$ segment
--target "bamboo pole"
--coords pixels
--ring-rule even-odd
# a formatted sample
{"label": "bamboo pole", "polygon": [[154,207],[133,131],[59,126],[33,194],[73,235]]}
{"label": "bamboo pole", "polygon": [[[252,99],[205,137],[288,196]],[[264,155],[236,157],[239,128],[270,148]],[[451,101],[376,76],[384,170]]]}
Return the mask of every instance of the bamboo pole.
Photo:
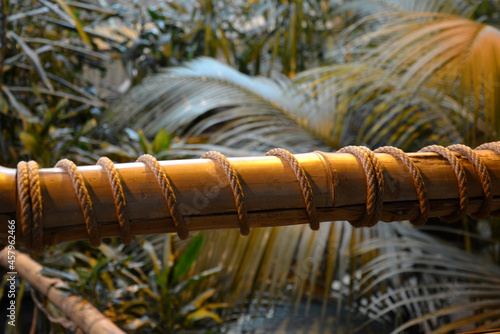
{"label": "bamboo pole", "polygon": [[[276,157],[253,157],[249,158],[229,158],[240,177],[251,228],[309,223],[297,178],[288,165]],[[224,172],[210,160],[199,159],[159,162],[171,181],[182,214],[186,220],[190,231],[216,229],[239,228],[239,222],[230,186]],[[366,177],[360,162],[352,154],[328,153],[324,155],[336,173],[334,185],[324,159],[315,152],[295,155],[307,174],[311,184],[320,221],[345,220],[356,220],[364,213],[366,204]],[[175,232],[175,228],[159,186],[152,172],[141,163],[115,164],[123,186],[132,235]],[[88,239],[83,216],[68,175],[59,168],[46,168],[39,171],[43,204],[44,245],[50,245],[66,241]],[[447,216],[457,209],[459,196],[457,180],[449,162],[435,153],[409,153],[410,158],[420,170],[426,185],[431,210],[430,217]],[[385,184],[381,220],[386,222],[416,218],[420,212],[413,182],[407,170],[400,161],[387,154],[375,154],[383,165]],[[120,231],[116,216],[111,188],[107,177],[99,165],[79,167],[92,200],[95,214],[103,237],[120,236]],[[7,240],[7,221],[14,218],[18,224],[19,209],[16,200],[16,170],[0,167],[0,243]],[[490,175],[493,192],[492,212],[500,210],[500,156],[490,151],[475,151],[487,167]],[[469,196],[468,214],[479,211],[484,196],[478,176],[467,159],[456,153],[464,168],[468,180]],[[22,241],[23,237],[19,235],[16,241]]]}
{"label": "bamboo pole", "polygon": [[[124,332],[100,312],[91,304],[79,296],[71,295],[58,289],[59,288],[68,288],[66,284],[59,279],[53,278],[48,278],[39,273],[43,267],[38,263],[34,261],[27,255],[18,251],[9,251],[15,254],[15,269],[18,275],[30,283],[30,285],[43,294],[55,305],[85,333],[90,334],[98,334],[102,333],[117,334],[124,334]],[[11,267],[8,261],[9,249],[5,248],[0,252],[0,265],[6,268]]]}

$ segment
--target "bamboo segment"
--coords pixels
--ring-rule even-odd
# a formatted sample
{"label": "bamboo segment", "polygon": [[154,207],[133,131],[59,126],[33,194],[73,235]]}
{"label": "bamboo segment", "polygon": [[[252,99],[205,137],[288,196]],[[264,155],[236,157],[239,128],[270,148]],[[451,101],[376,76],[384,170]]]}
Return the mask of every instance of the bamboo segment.
{"label": "bamboo segment", "polygon": [[[39,273],[42,269],[41,265],[31,259],[29,256],[18,251],[15,251],[15,268],[18,275],[29,282],[31,286],[43,294],[55,305],[85,333],[90,334],[98,334],[102,333],[117,334],[125,333],[87,301],[82,299],[81,296],[71,295],[56,288],[67,287],[60,279],[52,278],[47,278]],[[9,269],[8,256],[8,251],[5,247],[0,253],[0,265]]]}
{"label": "bamboo segment", "polygon": [[[289,165],[275,157],[228,158],[238,174],[244,194],[250,228],[309,223],[299,182]],[[200,159],[159,162],[171,182],[181,212],[190,231],[216,229],[239,228],[239,222],[232,191],[224,171],[211,160]],[[355,220],[362,216],[366,207],[366,177],[360,162],[352,154],[330,153],[308,153],[295,155],[307,175],[314,195],[313,199],[320,221]],[[142,163],[115,164],[123,189],[132,235],[176,232],[175,228],[158,183],[151,170]],[[44,245],[88,238],[83,215],[68,175],[59,168],[39,169],[43,206],[43,225]],[[430,217],[446,216],[457,210],[459,194],[457,180],[453,170],[447,160],[434,153],[408,153],[410,157],[422,174],[430,204]],[[381,220],[386,222],[416,218],[419,214],[419,204],[412,179],[402,162],[387,154],[375,154],[382,164],[385,183]],[[79,168],[89,193],[102,237],[120,236],[111,188],[107,176],[100,166],[85,166]],[[19,205],[16,201],[16,170],[0,167],[0,242],[7,243],[7,219],[15,219],[19,225]],[[464,167],[467,178],[469,197],[468,213],[479,212],[484,195],[479,178],[473,167],[465,157],[455,153]],[[493,194],[492,211],[500,211],[500,156],[491,151],[475,151],[489,170]],[[17,241],[22,241],[23,236],[18,233]]]}

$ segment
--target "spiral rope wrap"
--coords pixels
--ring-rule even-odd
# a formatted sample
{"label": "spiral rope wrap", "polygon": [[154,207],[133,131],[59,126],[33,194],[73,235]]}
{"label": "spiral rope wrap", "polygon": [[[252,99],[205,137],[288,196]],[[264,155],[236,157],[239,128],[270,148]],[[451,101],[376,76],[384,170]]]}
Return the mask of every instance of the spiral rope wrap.
{"label": "spiral rope wrap", "polygon": [[349,153],[355,156],[360,161],[365,173],[367,188],[366,209],[363,215],[359,219],[349,222],[355,227],[371,227],[378,223],[382,211],[383,201],[383,196],[385,185],[384,183],[383,170],[379,160],[371,150],[365,147],[359,146],[348,146],[339,150],[338,153]]}
{"label": "spiral rope wrap", "polygon": [[473,150],[466,146],[461,144],[448,146],[449,151],[457,152],[466,157],[468,161],[472,164],[477,175],[479,176],[484,196],[480,209],[477,213],[471,214],[472,217],[476,219],[482,219],[488,216],[491,210],[491,208],[493,197],[490,175],[485,165],[477,154]]}
{"label": "spiral rope wrap", "polygon": [[184,218],[180,212],[176,197],[170,182],[165,172],[161,167],[159,162],[153,156],[148,154],[144,154],[137,159],[137,162],[143,162],[147,167],[151,169],[156,178],[161,189],[166,202],[168,208],[172,218],[178,235],[181,240],[188,239],[189,233],[186,222]]}
{"label": "spiral rope wrap", "polygon": [[39,165],[34,161],[28,161],[28,174],[30,182],[30,192],[33,218],[32,233],[32,246],[34,251],[41,252],[43,249],[43,236],[42,213],[42,198],[38,171]]}
{"label": "spiral rope wrap", "polygon": [[[347,146],[337,152],[351,154],[359,161],[364,172],[366,181],[366,207],[362,217],[350,222],[354,227],[372,227],[379,221],[382,210],[385,185],[382,165],[374,153],[387,153],[404,165],[413,181],[419,204],[419,215],[410,222],[418,227],[427,221],[430,209],[426,186],[421,172],[409,156],[398,148],[387,146],[379,148],[373,152],[365,147]],[[441,217],[444,221],[451,222],[459,220],[466,214],[469,202],[469,195],[467,175],[461,161],[454,153],[458,153],[472,165],[481,185],[484,196],[479,210],[470,215],[479,220],[489,215],[500,215],[500,211],[491,212],[493,197],[491,178],[487,167],[475,151],[480,150],[488,150],[500,156],[500,141],[481,145],[474,150],[464,145],[456,144],[446,148],[438,145],[431,145],[419,151],[436,153],[448,161],[456,175],[459,197],[459,205],[456,211],[450,215]],[[44,248],[42,205],[42,195],[37,163],[33,161],[27,162],[21,161],[17,166],[17,193],[19,218],[26,248],[40,252]],[[93,211],[92,202],[82,175],[75,164],[69,160],[63,158],[54,166],[61,168],[68,174],[83,214],[85,225],[90,242],[93,247],[99,246],[101,241],[100,230]],[[169,179],[158,161],[152,155],[144,154],[136,160],[145,164],[153,173],[160,187],[178,235],[181,240],[190,236],[186,221],[180,212],[176,197]],[[308,175],[295,156],[286,150],[277,148],[269,151],[265,155],[277,157],[291,168],[299,183],[311,230],[318,230],[320,221],[313,200],[313,192]],[[223,169],[229,182],[238,216],[241,234],[246,235],[250,233],[249,218],[242,186],[238,173],[225,156],[218,152],[211,151],[204,154],[202,158],[211,160]],[[127,244],[131,242],[132,236],[129,217],[127,213],[125,196],[118,172],[109,158],[101,157],[97,163],[107,175],[113,195],[117,219],[123,243]],[[332,209],[335,201],[336,170],[332,166],[324,153],[315,151],[322,159],[327,168],[327,179],[332,185]]]}
{"label": "spiral rope wrap", "polygon": [[87,232],[89,237],[91,247],[98,247],[101,243],[101,237],[98,225],[93,211],[92,202],[82,176],[76,165],[71,161],[67,159],[62,159],[54,166],[61,168],[68,173],[72,182],[73,188],[77,197],[82,210]]}
{"label": "spiral rope wrap", "polygon": [[386,146],[378,148],[373,152],[377,153],[383,153],[388,154],[392,156],[402,162],[410,174],[412,178],[413,182],[417,195],[419,203],[419,207],[420,213],[418,217],[410,221],[413,225],[418,226],[423,226],[427,222],[430,210],[430,206],[425,185],[420,171],[415,164],[405,152],[398,148],[390,146]]}
{"label": "spiral rope wrap", "polygon": [[289,151],[281,148],[276,148],[267,152],[264,156],[274,156],[286,161],[293,171],[297,178],[302,191],[308,217],[310,222],[309,225],[312,230],[319,230],[319,220],[316,207],[314,206],[313,199],[313,192],[308,178],[305,171],[298,161],[296,157],[292,155]]}
{"label": "spiral rope wrap", "polygon": [[[500,141],[498,141],[496,142],[486,143],[479,146],[474,150],[488,150],[493,152],[500,156]],[[498,217],[500,216],[500,210],[492,212],[488,213],[493,216]]]}
{"label": "spiral rope wrap", "polygon": [[463,167],[461,163],[458,158],[454,155],[452,151],[442,146],[438,145],[430,145],[420,150],[419,152],[430,152],[439,154],[449,162],[453,168],[455,174],[457,179],[459,192],[459,207],[456,212],[450,215],[442,217],[441,218],[443,221],[451,223],[455,222],[461,219],[465,216],[468,205],[469,196],[468,195],[468,184],[465,172]]}
{"label": "spiral rope wrap", "polygon": [[122,243],[127,245],[131,243],[132,239],[128,215],[126,211],[126,204],[125,197],[119,176],[113,163],[109,158],[105,157],[101,157],[96,164],[101,166],[106,173],[108,177],[111,187],[113,195],[115,208],[117,216],[118,221],[120,226]]}
{"label": "spiral rope wrap", "polygon": [[32,212],[30,195],[29,186],[29,182],[28,163],[24,161],[20,161],[17,166],[17,192],[18,200],[20,204],[20,214],[19,218],[20,220],[21,228],[24,238],[25,244],[28,249],[32,249]]}
{"label": "spiral rope wrap", "polygon": [[200,159],[209,159],[218,165],[222,167],[229,181],[232,190],[239,221],[240,225],[240,233],[243,235],[247,235],[250,233],[250,229],[248,219],[248,212],[244,200],[244,196],[243,191],[239,177],[235,169],[231,165],[227,158],[219,152],[213,151],[209,151],[202,155]]}

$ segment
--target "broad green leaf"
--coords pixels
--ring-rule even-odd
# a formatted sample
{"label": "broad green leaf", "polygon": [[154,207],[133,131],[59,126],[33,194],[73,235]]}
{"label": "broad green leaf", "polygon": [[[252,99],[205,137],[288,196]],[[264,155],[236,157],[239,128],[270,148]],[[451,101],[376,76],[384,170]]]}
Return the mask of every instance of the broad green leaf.
{"label": "broad green leaf", "polygon": [[170,136],[165,129],[161,129],[157,134],[154,139],[153,146],[153,153],[157,154],[167,149],[170,145],[170,140],[171,140]]}
{"label": "broad green leaf", "polygon": [[173,269],[172,283],[174,284],[178,282],[181,277],[188,271],[196,260],[201,249],[204,241],[204,232],[200,232],[191,238],[191,239],[186,249],[179,258],[176,262]]}
{"label": "broad green leaf", "polygon": [[144,153],[148,153],[152,152],[153,148],[153,146],[148,140],[145,136],[142,129],[140,129],[136,132],[139,136],[139,141],[141,148]]}

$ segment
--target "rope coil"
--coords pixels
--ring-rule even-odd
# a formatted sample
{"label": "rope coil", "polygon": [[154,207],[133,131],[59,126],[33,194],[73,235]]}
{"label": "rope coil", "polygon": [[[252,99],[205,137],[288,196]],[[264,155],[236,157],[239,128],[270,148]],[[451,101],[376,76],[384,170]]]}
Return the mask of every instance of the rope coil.
{"label": "rope coil", "polygon": [[468,205],[469,196],[468,193],[468,184],[464,169],[461,163],[451,150],[439,145],[430,145],[420,150],[419,152],[430,152],[439,154],[449,162],[453,168],[455,174],[457,179],[459,192],[459,207],[453,214],[446,216],[440,218],[444,221],[451,223],[455,222],[461,219],[465,216]]}
{"label": "rope coil", "polygon": [[319,230],[319,219],[317,214],[317,210],[313,202],[313,192],[308,178],[303,168],[298,161],[296,157],[292,155],[289,151],[280,148],[276,148],[267,152],[264,156],[273,156],[277,157],[286,161],[293,171],[299,182],[302,191],[303,197],[305,204],[308,217],[310,221],[309,225],[312,230]]}
{"label": "rope coil", "polygon": [[113,163],[108,157],[102,157],[97,161],[97,165],[100,165],[106,173],[110,182],[111,187],[114,199],[114,203],[117,217],[120,226],[122,243],[127,245],[131,243],[132,239],[130,228],[130,221],[127,214],[126,209],[126,204],[125,197],[119,176]]}
{"label": "rope coil", "polygon": [[[353,155],[360,163],[365,175],[366,183],[366,208],[362,216],[356,220],[349,222],[355,227],[372,227],[379,221],[382,210],[385,185],[382,164],[374,153],[384,153],[392,156],[403,164],[413,181],[419,204],[419,215],[410,222],[418,227],[427,221],[430,209],[426,186],[420,170],[408,155],[398,148],[387,146],[372,151],[366,147],[349,146],[339,149],[338,153],[348,153]],[[466,214],[469,203],[469,193],[467,175],[461,161],[455,154],[459,154],[471,164],[480,182],[484,196],[479,210],[470,215],[478,220],[490,215],[500,215],[500,211],[491,212],[493,197],[491,178],[487,167],[475,151],[488,150],[500,156],[500,141],[481,145],[474,150],[464,145],[458,144],[445,147],[437,145],[427,146],[418,152],[435,152],[449,162],[456,176],[459,196],[459,204],[457,210],[450,215],[441,217],[444,221],[451,222],[459,220]],[[20,161],[17,166],[16,180],[19,218],[25,246],[38,252],[43,251],[44,239],[42,194],[37,162],[32,161],[28,162]],[[69,160],[63,158],[54,166],[61,168],[68,174],[83,214],[85,225],[90,242],[94,248],[101,244],[101,234],[93,210],[91,199],[82,175],[75,164]],[[154,175],[160,187],[180,240],[190,236],[186,221],[180,212],[176,197],[170,181],[160,164],[152,155],[146,154],[138,157],[137,162],[142,162]],[[249,216],[245,202],[245,198],[238,172],[223,154],[213,151],[203,154],[202,159],[209,159],[222,168],[229,182],[238,216],[241,234],[246,235],[250,233]],[[110,159],[102,156],[97,163],[107,175],[113,195],[116,214],[123,244],[130,244],[132,237],[130,221],[127,213],[125,196],[118,172]],[[320,221],[313,200],[313,192],[308,175],[296,157],[286,150],[277,148],[269,151],[264,155],[277,157],[288,164],[299,182],[311,230],[318,230]],[[324,153],[316,151],[327,169],[327,179],[332,185],[332,196],[331,207],[334,208],[335,190],[337,179],[336,171]]]}
{"label": "rope coil", "polygon": [[82,176],[76,165],[71,161],[67,159],[62,159],[56,163],[55,167],[61,168],[68,173],[72,182],[73,188],[77,197],[82,210],[85,223],[91,246],[94,247],[98,247],[101,243],[101,237],[98,225],[93,211],[92,202]]}
{"label": "rope coil", "polygon": [[213,151],[209,151],[202,155],[200,159],[209,159],[213,161],[218,165],[222,167],[229,181],[231,187],[240,225],[240,233],[243,235],[247,235],[250,233],[250,229],[248,219],[248,214],[246,206],[244,200],[244,196],[243,191],[239,177],[235,169],[231,165],[227,158],[219,152]]}
{"label": "rope coil", "polygon": [[392,156],[402,162],[410,174],[411,175],[416,192],[419,203],[419,207],[420,213],[418,217],[410,221],[413,225],[418,226],[423,226],[427,222],[430,210],[430,206],[427,195],[427,191],[420,171],[415,164],[405,152],[398,148],[390,146],[386,146],[378,148],[373,152],[377,153],[383,153],[388,154]]}
{"label": "rope coil", "polygon": [[184,218],[181,214],[179,208],[176,197],[170,182],[166,174],[162,168],[156,158],[149,154],[145,154],[141,156],[135,161],[144,163],[147,167],[151,169],[156,178],[161,189],[167,205],[169,211],[173,220],[178,235],[181,240],[188,239],[189,233],[186,222]]}
{"label": "rope coil", "polygon": [[348,146],[339,150],[338,153],[349,153],[355,156],[361,163],[364,170],[367,184],[366,210],[359,219],[349,222],[355,227],[371,227],[378,223],[382,211],[383,201],[383,195],[385,186],[382,167],[380,162],[373,152],[369,149],[365,147],[355,146]]}

